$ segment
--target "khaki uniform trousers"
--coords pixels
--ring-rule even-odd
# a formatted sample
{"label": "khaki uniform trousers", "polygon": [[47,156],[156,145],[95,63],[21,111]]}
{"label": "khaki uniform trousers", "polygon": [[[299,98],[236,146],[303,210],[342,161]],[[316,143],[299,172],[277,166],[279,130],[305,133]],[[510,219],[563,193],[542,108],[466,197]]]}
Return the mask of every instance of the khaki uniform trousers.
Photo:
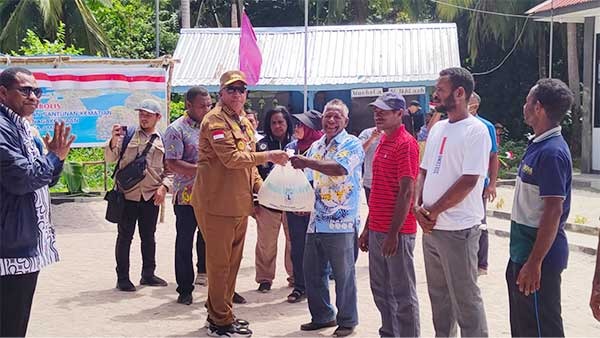
{"label": "khaki uniform trousers", "polygon": [[285,247],[285,268],[288,275],[287,279],[289,283],[293,283],[293,270],[291,258],[291,244],[285,212],[276,212],[260,206],[256,215],[257,225],[257,242],[255,252],[255,258],[256,282],[259,283],[265,282],[272,283],[275,277],[278,237],[282,223],[286,240]]}
{"label": "khaki uniform trousers", "polygon": [[209,317],[215,324],[220,326],[229,325],[235,321],[232,309],[236,280],[241,261],[245,238],[248,216],[223,216],[213,215],[195,210],[195,213],[198,221],[199,227],[206,244],[206,265],[208,281],[208,297],[207,304]]}

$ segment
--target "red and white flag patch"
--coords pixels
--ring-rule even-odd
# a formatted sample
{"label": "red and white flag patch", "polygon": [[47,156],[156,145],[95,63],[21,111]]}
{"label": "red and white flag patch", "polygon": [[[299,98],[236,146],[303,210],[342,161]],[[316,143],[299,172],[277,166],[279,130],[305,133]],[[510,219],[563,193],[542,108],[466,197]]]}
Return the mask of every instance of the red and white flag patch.
{"label": "red and white flag patch", "polygon": [[213,140],[217,140],[224,139],[225,137],[224,130],[216,130],[212,132],[212,136]]}

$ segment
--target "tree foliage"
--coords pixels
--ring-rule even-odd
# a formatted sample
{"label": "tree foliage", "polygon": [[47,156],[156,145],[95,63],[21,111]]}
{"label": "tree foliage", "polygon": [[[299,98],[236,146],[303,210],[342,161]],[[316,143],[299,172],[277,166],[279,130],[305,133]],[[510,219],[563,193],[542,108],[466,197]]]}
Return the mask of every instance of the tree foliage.
{"label": "tree foliage", "polygon": [[[86,54],[94,55],[99,53],[103,55],[110,55],[109,45],[105,38],[104,34],[84,0],[1,0],[0,5],[0,47],[0,52],[7,52],[19,50],[28,30],[32,31],[42,39],[55,40],[57,36],[60,22],[65,23],[64,38],[65,42],[84,49]],[[99,3],[110,4],[109,0],[93,0]]]}
{"label": "tree foliage", "polygon": [[18,53],[13,51],[12,52],[13,55],[22,55],[26,56],[39,55],[79,55],[83,54],[84,50],[83,48],[78,48],[72,45],[67,46],[65,42],[65,28],[64,23],[59,22],[56,38],[53,42],[46,39],[42,39],[37,36],[35,32],[29,29],[26,31],[26,35],[20,48]]}
{"label": "tree foliage", "polygon": [[[481,46],[489,42],[497,43],[505,50],[510,49],[523,29],[523,25],[527,25],[520,42],[522,48],[531,48],[537,45],[537,36],[545,24],[537,23],[531,19],[483,13],[483,11],[522,15],[540,1],[536,0],[500,1],[490,0],[447,0],[448,5],[438,4],[436,8],[440,19],[451,22],[455,22],[462,18],[466,18],[466,24],[470,60],[476,60]],[[454,6],[470,8],[477,11],[468,11]]]}
{"label": "tree foliage", "polygon": [[[89,1],[91,10],[104,31],[111,46],[113,56],[125,58],[155,58],[155,12],[152,1],[134,0],[113,0],[110,6],[96,1]],[[166,4],[161,7],[160,16],[160,54],[170,54],[174,51],[178,37],[178,20],[177,13],[165,8]]]}

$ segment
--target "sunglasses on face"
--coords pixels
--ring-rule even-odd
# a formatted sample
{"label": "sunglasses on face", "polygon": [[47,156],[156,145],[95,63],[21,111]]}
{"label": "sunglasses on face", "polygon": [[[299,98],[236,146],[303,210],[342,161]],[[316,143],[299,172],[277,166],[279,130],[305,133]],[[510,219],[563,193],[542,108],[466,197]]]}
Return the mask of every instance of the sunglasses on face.
{"label": "sunglasses on face", "polygon": [[17,90],[21,95],[27,98],[33,93],[38,99],[41,98],[43,90],[40,88],[28,86],[24,86],[26,87],[14,87],[13,89]]}
{"label": "sunglasses on face", "polygon": [[231,95],[237,92],[240,94],[244,94],[247,90],[248,89],[244,86],[226,86],[225,89],[227,93]]}

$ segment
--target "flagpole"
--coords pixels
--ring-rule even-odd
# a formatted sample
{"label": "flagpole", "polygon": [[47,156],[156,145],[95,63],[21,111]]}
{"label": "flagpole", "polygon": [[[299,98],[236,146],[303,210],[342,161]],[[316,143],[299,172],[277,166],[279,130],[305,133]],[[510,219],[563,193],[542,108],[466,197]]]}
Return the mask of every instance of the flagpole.
{"label": "flagpole", "polygon": [[306,112],[308,109],[307,102],[308,98],[307,75],[307,65],[308,43],[308,8],[309,0],[305,0],[305,5],[304,7],[305,11],[304,20],[304,101],[303,99],[304,108],[303,112]]}
{"label": "flagpole", "polygon": [[549,71],[548,78],[552,78],[552,71],[553,65],[552,67],[553,57],[553,33],[554,13],[554,0],[551,0],[551,11],[550,26],[549,49]]}

